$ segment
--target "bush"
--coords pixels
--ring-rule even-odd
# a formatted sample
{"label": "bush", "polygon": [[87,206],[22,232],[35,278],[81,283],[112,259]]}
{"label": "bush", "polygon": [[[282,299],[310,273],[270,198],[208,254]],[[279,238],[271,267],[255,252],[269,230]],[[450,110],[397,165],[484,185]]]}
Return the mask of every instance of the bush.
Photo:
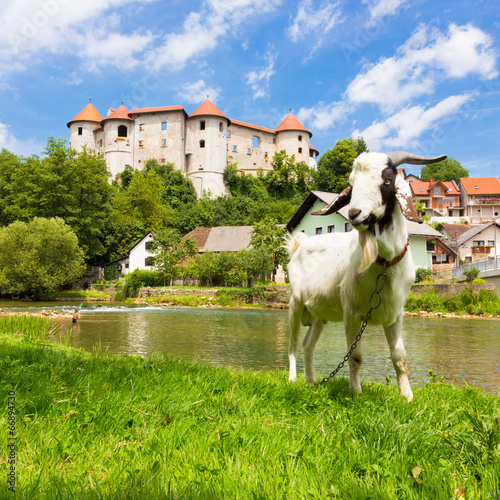
{"label": "bush", "polygon": [[127,296],[132,292],[136,294],[139,288],[146,286],[154,287],[157,286],[163,286],[164,282],[164,277],[162,273],[154,272],[155,271],[139,270],[137,269],[131,273],[130,273],[125,276],[125,283],[123,287],[123,290]]}
{"label": "bush", "polygon": [[462,268],[463,275],[466,277],[466,282],[471,283],[474,279],[478,278],[480,271],[476,268],[473,267],[469,268]]}
{"label": "bush", "polygon": [[472,282],[472,284],[484,284],[486,283],[484,279],[479,278],[475,278]]}
{"label": "bush", "polygon": [[431,269],[420,267],[416,269],[415,278],[415,283],[419,283],[423,281],[431,281],[433,276]]}

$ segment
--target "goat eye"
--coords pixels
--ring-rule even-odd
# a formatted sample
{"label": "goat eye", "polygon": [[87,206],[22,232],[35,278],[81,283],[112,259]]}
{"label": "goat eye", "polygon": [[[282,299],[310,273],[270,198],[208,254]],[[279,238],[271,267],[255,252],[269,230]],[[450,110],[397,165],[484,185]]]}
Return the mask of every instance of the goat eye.
{"label": "goat eye", "polygon": [[393,182],[389,179],[386,179],[384,183],[385,185],[389,185]]}

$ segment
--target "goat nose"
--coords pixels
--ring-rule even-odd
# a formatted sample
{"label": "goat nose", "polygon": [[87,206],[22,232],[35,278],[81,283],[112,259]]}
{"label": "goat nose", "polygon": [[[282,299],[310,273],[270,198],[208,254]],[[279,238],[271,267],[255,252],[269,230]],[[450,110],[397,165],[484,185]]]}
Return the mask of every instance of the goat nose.
{"label": "goat nose", "polygon": [[348,212],[349,218],[352,222],[354,220],[360,215],[361,211],[361,210],[353,208],[351,208]]}

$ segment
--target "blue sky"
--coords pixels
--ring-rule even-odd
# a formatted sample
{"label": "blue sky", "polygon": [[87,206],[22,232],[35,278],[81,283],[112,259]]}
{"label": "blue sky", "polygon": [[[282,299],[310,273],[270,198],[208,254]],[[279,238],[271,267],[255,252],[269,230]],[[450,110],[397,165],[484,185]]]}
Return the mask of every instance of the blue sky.
{"label": "blue sky", "polygon": [[[122,0],[3,0],[0,7],[0,146],[26,156],[42,152],[48,136],[68,138],[67,124],[90,100],[101,114],[123,103],[128,108],[180,105],[190,114],[208,96],[230,118],[274,129],[290,110],[314,134],[310,142],[321,154],[349,135],[364,137],[371,151],[405,150],[424,155],[447,154],[461,162],[473,176],[499,176],[500,168],[497,143],[500,136],[499,11],[497,0],[470,1],[460,0],[364,0],[344,2],[333,0],[209,0],[202,1]],[[406,171],[419,172],[419,167],[409,167]]]}

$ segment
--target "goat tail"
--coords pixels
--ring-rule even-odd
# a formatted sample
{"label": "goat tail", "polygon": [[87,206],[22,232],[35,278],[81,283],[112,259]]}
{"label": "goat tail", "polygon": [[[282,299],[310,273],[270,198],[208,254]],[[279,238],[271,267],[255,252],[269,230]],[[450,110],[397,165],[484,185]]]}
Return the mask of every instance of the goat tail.
{"label": "goat tail", "polygon": [[285,238],[285,244],[284,246],[288,253],[290,258],[291,258],[298,249],[301,244],[308,238],[306,234],[300,231],[298,231],[292,234],[288,234]]}
{"label": "goat tail", "polygon": [[357,272],[361,273],[365,271],[375,260],[377,256],[378,250],[378,246],[377,241],[373,235],[369,231],[365,230],[359,232],[359,245],[362,256],[361,264]]}

